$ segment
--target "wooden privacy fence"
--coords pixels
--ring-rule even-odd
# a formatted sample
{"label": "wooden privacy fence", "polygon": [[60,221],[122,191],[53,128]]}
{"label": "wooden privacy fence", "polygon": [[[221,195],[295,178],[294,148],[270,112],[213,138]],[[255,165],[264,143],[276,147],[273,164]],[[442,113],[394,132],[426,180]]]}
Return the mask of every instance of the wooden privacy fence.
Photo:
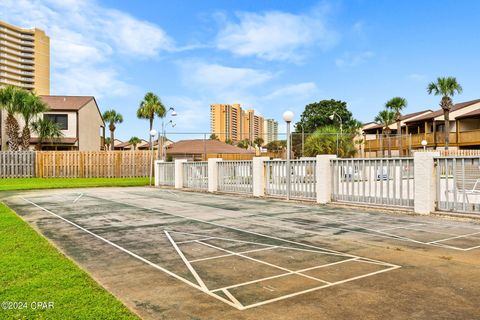
{"label": "wooden privacy fence", "polygon": [[93,152],[75,151],[42,151],[36,153],[36,176],[44,178],[62,177],[71,178],[131,177],[145,177],[149,176],[150,172],[151,152],[147,151],[97,151]]}
{"label": "wooden privacy fence", "polygon": [[8,151],[0,152],[0,178],[27,178],[35,176],[35,152],[31,151],[24,151],[16,152]]}

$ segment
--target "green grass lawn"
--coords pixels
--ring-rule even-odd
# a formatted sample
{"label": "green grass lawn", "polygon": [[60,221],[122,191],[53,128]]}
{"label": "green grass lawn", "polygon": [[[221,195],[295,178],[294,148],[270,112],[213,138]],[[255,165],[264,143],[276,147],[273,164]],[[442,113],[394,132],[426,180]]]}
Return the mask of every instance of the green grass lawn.
{"label": "green grass lawn", "polygon": [[98,187],[130,186],[144,186],[149,184],[149,177],[144,178],[22,178],[0,179],[0,191],[15,190],[43,189],[60,188]]}
{"label": "green grass lawn", "polygon": [[[5,205],[0,202],[0,319],[139,319],[113,296],[97,284],[90,276],[80,269]],[[53,302],[53,308],[40,310],[32,308],[32,302]],[[26,308],[19,310],[3,310],[9,307],[6,302],[17,302],[26,303]]]}

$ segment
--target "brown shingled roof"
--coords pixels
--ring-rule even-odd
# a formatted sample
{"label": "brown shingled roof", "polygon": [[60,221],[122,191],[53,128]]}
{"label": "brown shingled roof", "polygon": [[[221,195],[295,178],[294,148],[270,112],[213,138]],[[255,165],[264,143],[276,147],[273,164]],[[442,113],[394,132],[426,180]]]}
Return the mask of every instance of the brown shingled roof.
{"label": "brown shingled roof", "polygon": [[[429,110],[424,110],[408,114],[402,115],[400,118],[401,121],[417,116],[421,114],[429,111],[432,112],[432,110],[428,109]],[[383,128],[383,125],[379,124],[378,125],[367,128],[366,131],[370,130],[381,129]],[[413,120],[411,121],[417,121],[415,120],[417,119]]]}
{"label": "brown shingled roof", "polygon": [[225,143],[217,140],[210,140],[197,139],[193,140],[181,140],[167,147],[167,154],[202,154],[206,151],[207,154],[216,154],[214,153],[223,154],[250,154],[254,152],[231,145]]}
{"label": "brown shingled roof", "polygon": [[59,96],[41,95],[40,98],[49,106],[51,110],[70,110],[75,111],[79,110],[94,98],[93,96]]}
{"label": "brown shingled roof", "polygon": [[[430,120],[443,115],[443,109],[439,109],[435,111],[426,115],[419,117],[410,121],[406,121],[406,123],[411,123],[421,121]],[[473,100],[456,104],[452,107],[450,112],[453,112],[469,106],[480,102],[480,99],[475,99],[477,100]]]}

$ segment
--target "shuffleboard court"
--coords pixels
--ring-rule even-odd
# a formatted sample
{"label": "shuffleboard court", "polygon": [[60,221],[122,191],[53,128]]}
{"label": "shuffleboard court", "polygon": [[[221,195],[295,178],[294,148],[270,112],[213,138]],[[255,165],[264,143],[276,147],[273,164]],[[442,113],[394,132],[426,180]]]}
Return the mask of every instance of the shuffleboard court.
{"label": "shuffleboard court", "polygon": [[[377,302],[389,300],[408,305],[407,293],[418,292],[415,286],[439,286],[458,298],[457,285],[461,285],[467,297],[463,297],[467,313],[480,315],[474,305],[479,301],[478,284],[468,284],[470,279],[480,275],[472,266],[480,262],[480,225],[470,222],[449,221],[437,218],[386,214],[281,201],[148,188],[107,188],[97,189],[41,191],[19,193],[5,199],[8,204],[129,306],[145,318],[177,317],[182,318],[258,318],[256,312],[281,318],[288,312],[296,312],[303,317],[315,314],[321,319],[348,311],[355,313],[354,300],[363,305],[360,309],[368,310]],[[450,283],[441,272],[446,263],[454,267]],[[434,306],[446,291],[437,297],[424,299],[426,311]],[[404,286],[406,281],[414,281],[410,290],[399,292],[397,286]],[[335,307],[336,300],[346,303]],[[373,300],[364,302],[362,296]],[[400,313],[408,312],[409,306]],[[459,311],[452,309],[450,315]]]}

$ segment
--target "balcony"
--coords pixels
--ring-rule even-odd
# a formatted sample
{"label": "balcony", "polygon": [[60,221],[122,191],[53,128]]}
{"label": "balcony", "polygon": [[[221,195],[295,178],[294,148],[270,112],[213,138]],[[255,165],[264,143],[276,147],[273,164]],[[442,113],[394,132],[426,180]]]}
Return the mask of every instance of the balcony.
{"label": "balcony", "polygon": [[14,68],[2,65],[0,65],[0,70],[6,71],[12,73],[23,76],[34,76],[34,73],[29,71],[24,71],[17,69],[19,68]]}
{"label": "balcony", "polygon": [[[19,69],[30,70],[34,70],[34,69],[33,65],[28,65],[15,63],[9,60],[4,59],[0,59],[0,64],[6,65]],[[4,54],[0,54],[0,56],[4,57]]]}

